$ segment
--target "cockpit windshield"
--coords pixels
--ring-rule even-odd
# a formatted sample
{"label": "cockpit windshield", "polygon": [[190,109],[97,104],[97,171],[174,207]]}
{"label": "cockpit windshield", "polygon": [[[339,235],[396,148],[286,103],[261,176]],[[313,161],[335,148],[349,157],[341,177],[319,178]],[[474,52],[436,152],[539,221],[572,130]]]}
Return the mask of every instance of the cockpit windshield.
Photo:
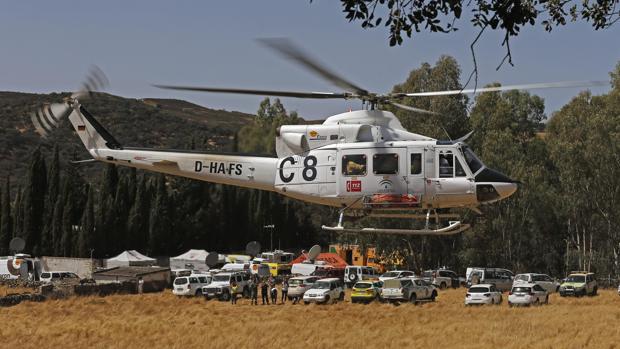
{"label": "cockpit windshield", "polygon": [[482,163],[471,150],[467,146],[463,146],[462,149],[463,154],[468,165],[472,173],[474,174],[480,169],[484,166],[483,165]]}

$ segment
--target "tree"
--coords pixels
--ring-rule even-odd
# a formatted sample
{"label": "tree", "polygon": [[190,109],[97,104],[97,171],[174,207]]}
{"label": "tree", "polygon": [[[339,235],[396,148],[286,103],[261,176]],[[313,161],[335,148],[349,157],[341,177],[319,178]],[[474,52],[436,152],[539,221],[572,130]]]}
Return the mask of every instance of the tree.
{"label": "tree", "polygon": [[26,248],[36,256],[40,251],[41,237],[41,233],[44,227],[45,207],[45,200],[47,189],[47,171],[44,159],[39,148],[36,148],[32,155],[26,185],[24,189],[23,205],[24,215],[22,236],[26,242]]}
{"label": "tree", "polygon": [[76,255],[79,257],[88,257],[90,254],[90,250],[94,248],[93,240],[95,227],[94,206],[94,200],[95,202],[93,191],[91,186],[87,186],[87,199],[82,216],[81,223],[76,249]]}
{"label": "tree", "polygon": [[350,22],[361,21],[362,28],[373,28],[382,25],[389,28],[389,46],[399,45],[403,43],[402,33],[411,38],[413,34],[423,31],[447,33],[458,30],[454,23],[463,16],[464,10],[469,9],[471,13],[471,24],[482,33],[485,29],[498,30],[503,33],[503,44],[507,47],[509,56],[509,40],[527,26],[534,26],[538,21],[548,33],[555,27],[566,25],[567,19],[573,22],[580,20],[590,23],[595,30],[609,28],[619,19],[620,13],[617,8],[620,0],[579,1],[575,0],[557,1],[536,0],[532,1],[508,0],[478,0],[474,1],[446,0],[435,1],[411,0],[341,0],[343,11]]}
{"label": "tree", "polygon": [[153,255],[162,255],[166,253],[169,241],[172,231],[172,224],[171,203],[167,192],[165,176],[163,175],[157,175],[155,182],[155,188],[156,192],[150,215],[149,240],[149,253]]}
{"label": "tree", "polygon": [[1,221],[0,228],[0,253],[8,252],[9,243],[12,237],[12,225],[11,206],[10,183],[10,178],[6,177],[5,186],[2,196],[0,210]]}
{"label": "tree", "polygon": [[[392,110],[401,121],[404,127],[411,131],[441,139],[449,137],[455,138],[463,135],[468,132],[467,104],[469,99],[464,95],[454,95],[450,96],[437,96],[429,98],[405,98],[401,103],[438,113],[434,115],[423,114],[392,108]],[[434,90],[459,90],[463,88],[460,82],[460,68],[455,59],[449,56],[442,56],[433,66],[424,62],[420,68],[411,71],[406,81],[394,87],[392,93],[409,92],[416,92]]]}
{"label": "tree", "polygon": [[127,224],[127,234],[126,247],[129,249],[134,249],[141,250],[148,246],[149,236],[149,230],[150,226],[149,222],[150,216],[150,195],[147,188],[147,180],[145,176],[141,176],[138,182],[134,201],[129,213]]}

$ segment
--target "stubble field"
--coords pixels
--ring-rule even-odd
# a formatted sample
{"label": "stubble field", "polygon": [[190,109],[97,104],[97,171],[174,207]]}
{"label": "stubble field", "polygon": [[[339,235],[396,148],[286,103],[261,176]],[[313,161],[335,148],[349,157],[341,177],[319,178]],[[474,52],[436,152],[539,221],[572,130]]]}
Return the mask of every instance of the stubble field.
{"label": "stubble field", "polygon": [[11,308],[0,308],[0,336],[3,348],[184,348],[401,348],[410,347],[433,348],[477,347],[506,348],[620,348],[620,297],[614,290],[601,291],[598,297],[565,298],[552,294],[549,305],[529,308],[509,308],[505,301],[501,306],[465,307],[463,301],[465,289],[441,291],[436,303],[394,305],[375,303],[368,305],[352,304],[348,301],[333,305],[265,305],[251,306],[248,300],[240,300],[237,305],[215,301],[206,302],[201,298],[177,298],[169,292],[155,294],[100,297],[79,297],[35,303],[25,302]]}

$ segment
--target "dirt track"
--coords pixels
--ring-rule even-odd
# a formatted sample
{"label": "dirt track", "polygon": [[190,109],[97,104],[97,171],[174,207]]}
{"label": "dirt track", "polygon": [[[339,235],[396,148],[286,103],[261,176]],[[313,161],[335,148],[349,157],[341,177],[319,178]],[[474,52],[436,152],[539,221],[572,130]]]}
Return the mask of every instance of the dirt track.
{"label": "dirt track", "polygon": [[436,303],[418,305],[404,304],[398,306],[376,303],[368,305],[352,304],[348,301],[334,305],[289,305],[251,306],[247,300],[240,300],[237,305],[215,301],[206,302],[200,298],[177,298],[170,293],[126,296],[87,297],[37,303],[26,302],[13,307],[0,309],[2,348],[45,348],[52,347],[75,348],[249,348],[368,348],[420,347],[424,348],[451,347],[535,348],[609,348],[618,347],[620,342],[620,296],[614,291],[602,291],[598,297],[565,298],[552,294],[549,305],[529,308],[510,308],[506,305],[468,308],[463,305],[464,289],[441,292]]}

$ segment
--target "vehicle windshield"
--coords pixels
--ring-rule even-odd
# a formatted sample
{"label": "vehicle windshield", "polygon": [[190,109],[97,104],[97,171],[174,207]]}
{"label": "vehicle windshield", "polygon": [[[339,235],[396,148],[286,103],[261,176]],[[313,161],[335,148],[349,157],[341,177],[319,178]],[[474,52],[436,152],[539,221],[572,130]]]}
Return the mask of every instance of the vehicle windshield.
{"label": "vehicle windshield", "polygon": [[583,275],[570,275],[566,280],[566,282],[573,283],[584,283],[585,281],[585,276]]}
{"label": "vehicle windshield", "polygon": [[515,281],[529,281],[528,276],[529,275],[520,274],[522,275],[518,275],[515,277]]}
{"label": "vehicle windshield", "polygon": [[186,277],[178,277],[180,278],[176,278],[174,282],[175,285],[180,285],[187,284],[188,280]]}
{"label": "vehicle windshield", "polygon": [[470,293],[485,293],[489,292],[489,289],[486,287],[469,287],[471,288],[467,291]]}
{"label": "vehicle windshield", "polygon": [[230,279],[230,275],[215,275],[213,278],[213,282],[228,282]]}
{"label": "vehicle windshield", "polygon": [[303,280],[299,279],[290,279],[289,282],[289,286],[296,286],[301,285],[303,284]]}
{"label": "vehicle windshield", "polygon": [[466,146],[463,146],[462,149],[463,154],[465,158],[466,162],[470,169],[473,174],[475,174],[483,165],[470,148]]}
{"label": "vehicle windshield", "polygon": [[398,272],[390,271],[391,272],[387,272],[382,275],[382,277],[396,277],[400,274]]}
{"label": "vehicle windshield", "polygon": [[367,289],[372,287],[372,284],[370,283],[365,282],[363,283],[359,282],[354,285],[354,288],[361,289]]}
{"label": "vehicle windshield", "polygon": [[320,281],[316,283],[315,284],[313,287],[315,289],[330,289],[330,283],[328,282],[322,282]]}

